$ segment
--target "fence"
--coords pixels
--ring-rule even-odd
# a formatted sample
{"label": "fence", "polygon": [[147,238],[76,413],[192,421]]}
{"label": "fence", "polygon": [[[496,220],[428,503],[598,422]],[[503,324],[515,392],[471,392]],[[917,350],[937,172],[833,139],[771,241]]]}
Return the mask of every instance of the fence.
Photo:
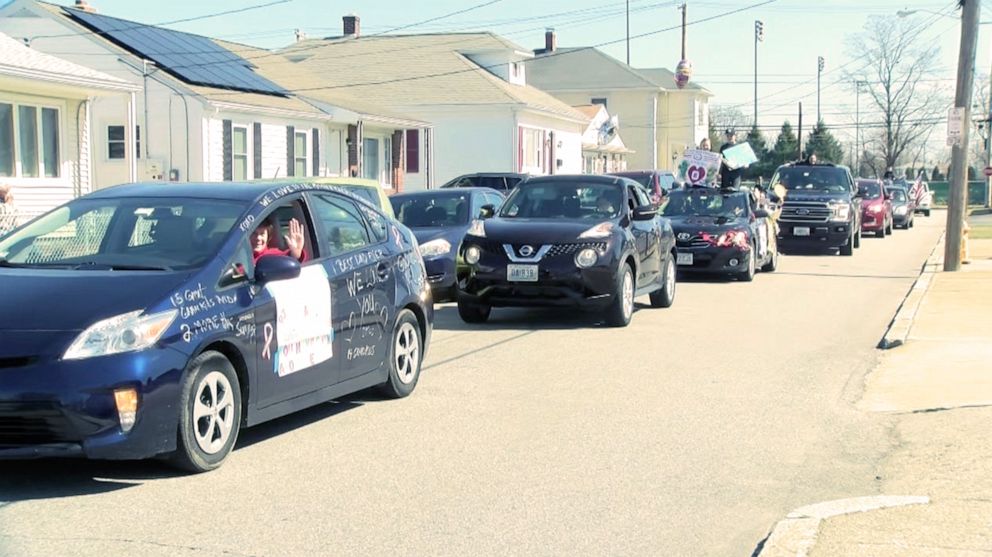
{"label": "fence", "polygon": [[[968,184],[968,206],[984,206],[987,198],[986,187],[986,182],[982,181],[970,181]],[[929,186],[933,196],[933,205],[946,206],[949,194],[949,182],[943,181],[929,182]]]}

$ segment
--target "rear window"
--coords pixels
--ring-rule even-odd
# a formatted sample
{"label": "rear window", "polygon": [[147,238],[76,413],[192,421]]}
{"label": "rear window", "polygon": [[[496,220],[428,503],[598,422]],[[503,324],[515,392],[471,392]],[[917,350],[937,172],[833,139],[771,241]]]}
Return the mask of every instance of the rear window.
{"label": "rear window", "polygon": [[879,199],[882,195],[882,188],[878,183],[868,182],[859,183],[859,193],[866,199],[871,199],[869,200]]}
{"label": "rear window", "polygon": [[823,166],[795,166],[791,167],[780,167],[772,179],[772,186],[780,185],[791,191],[818,191],[830,193],[845,193],[850,191],[850,184],[847,171],[843,167]]}
{"label": "rear window", "polygon": [[371,203],[375,207],[382,209],[380,203],[380,199],[376,191],[370,188],[350,185],[341,185],[341,187],[350,193],[362,199]]}

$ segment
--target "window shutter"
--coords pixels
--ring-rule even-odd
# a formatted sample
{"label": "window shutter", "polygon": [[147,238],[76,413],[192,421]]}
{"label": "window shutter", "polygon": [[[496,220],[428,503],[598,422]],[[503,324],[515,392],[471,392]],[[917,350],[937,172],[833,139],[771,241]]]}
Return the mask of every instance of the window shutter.
{"label": "window shutter", "polygon": [[292,126],[287,126],[287,170],[286,175],[290,177],[294,176],[295,172],[295,128]]}
{"label": "window shutter", "polygon": [[257,122],[253,124],[253,175],[256,180],[262,178],[262,124]]}
{"label": "window shutter", "polygon": [[320,169],[319,155],[320,151],[319,130],[318,128],[312,128],[312,175],[316,177],[320,175],[319,169]]}
{"label": "window shutter", "polygon": [[222,120],[223,130],[223,148],[223,181],[231,181],[233,178],[233,157],[232,134],[232,120]]}
{"label": "window shutter", "polygon": [[420,151],[419,145],[420,141],[419,129],[414,129],[406,131],[406,173],[419,173]]}

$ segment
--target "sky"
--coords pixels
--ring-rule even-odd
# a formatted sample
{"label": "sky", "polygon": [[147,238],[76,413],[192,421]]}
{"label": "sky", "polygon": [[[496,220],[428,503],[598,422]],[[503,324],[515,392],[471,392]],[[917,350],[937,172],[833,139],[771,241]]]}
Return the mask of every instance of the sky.
{"label": "sky", "polygon": [[[932,79],[953,99],[960,28],[955,0],[687,0],[687,57],[694,65],[693,80],[714,92],[713,105],[736,106],[749,117],[753,114],[754,68],[754,20],[764,22],[764,41],[758,46],[759,126],[776,129],[786,118],[796,125],[799,101],[803,101],[804,123],[815,121],[817,56],[824,56],[825,68],[821,80],[821,112],[824,121],[843,142],[854,138],[855,97],[851,83],[844,79],[844,71],[856,68],[860,58],[845,47],[849,36],[862,30],[868,16],[895,16],[899,11],[916,10],[908,18],[917,25],[919,41],[940,47],[940,67]],[[601,46],[604,51],[625,62],[626,56],[626,0],[433,0],[429,3],[404,0],[346,1],[324,0],[218,0],[204,1],[89,0],[103,14],[267,48],[281,47],[293,42],[296,28],[313,37],[341,34],[341,16],[352,13],[361,17],[362,34],[493,31],[528,49],[543,48],[545,28],[554,27],[561,47]],[[680,59],[680,0],[629,0],[632,67],[674,67]],[[984,2],[981,19],[991,23],[980,27],[976,67],[980,78],[987,80],[992,56],[992,2]],[[943,132],[930,137],[928,159],[945,151]],[[269,6],[179,23],[170,22],[263,5]],[[862,94],[862,122],[869,108]],[[72,5],[74,0],[58,0],[57,4]]]}

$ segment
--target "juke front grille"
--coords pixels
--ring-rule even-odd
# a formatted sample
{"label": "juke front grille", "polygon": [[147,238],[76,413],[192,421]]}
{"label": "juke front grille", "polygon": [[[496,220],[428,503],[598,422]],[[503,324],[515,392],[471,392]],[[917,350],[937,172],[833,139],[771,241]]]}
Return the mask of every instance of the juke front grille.
{"label": "juke front grille", "polygon": [[606,248],[606,243],[602,242],[588,242],[584,243],[576,243],[554,244],[545,257],[550,258],[573,254],[583,249],[590,248],[600,252],[604,251]]}

